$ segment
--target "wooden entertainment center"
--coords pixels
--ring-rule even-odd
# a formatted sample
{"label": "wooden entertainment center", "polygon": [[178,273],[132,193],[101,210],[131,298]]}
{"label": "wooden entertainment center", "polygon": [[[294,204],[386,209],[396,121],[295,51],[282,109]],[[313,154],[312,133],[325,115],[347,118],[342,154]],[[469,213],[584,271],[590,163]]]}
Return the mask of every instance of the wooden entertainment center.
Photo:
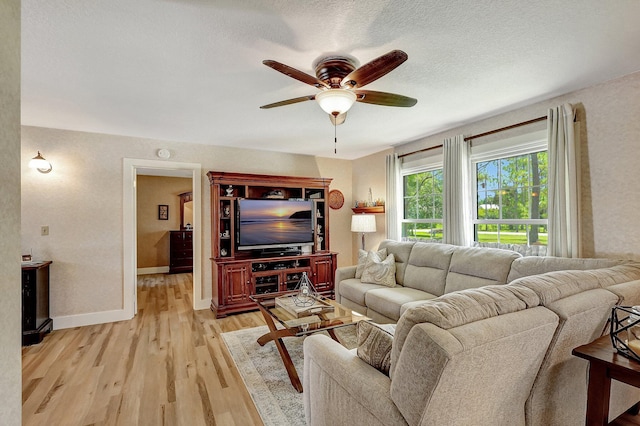
{"label": "wooden entertainment center", "polygon": [[[332,178],[317,178],[231,173],[210,171],[208,175],[211,187],[212,274],[213,278],[211,308],[219,319],[229,314],[254,310],[259,307],[248,296],[294,289],[305,271],[316,289],[328,298],[333,296],[335,270],[338,255],[329,251],[329,208],[327,198]],[[258,250],[239,250],[239,217],[238,205],[241,200],[258,200],[262,199],[311,201],[312,241],[298,247],[275,248],[265,252]]]}

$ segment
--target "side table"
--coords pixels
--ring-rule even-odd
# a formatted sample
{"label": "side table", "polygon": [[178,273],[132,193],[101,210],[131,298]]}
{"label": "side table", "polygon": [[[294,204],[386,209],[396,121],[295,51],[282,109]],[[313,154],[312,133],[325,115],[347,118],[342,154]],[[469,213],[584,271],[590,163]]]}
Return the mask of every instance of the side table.
{"label": "side table", "polygon": [[607,425],[610,399],[611,378],[636,387],[640,387],[640,363],[625,357],[616,353],[612,345],[610,335],[599,338],[591,343],[574,348],[571,354],[589,361],[589,372],[586,419],[585,425],[589,426],[596,425]]}

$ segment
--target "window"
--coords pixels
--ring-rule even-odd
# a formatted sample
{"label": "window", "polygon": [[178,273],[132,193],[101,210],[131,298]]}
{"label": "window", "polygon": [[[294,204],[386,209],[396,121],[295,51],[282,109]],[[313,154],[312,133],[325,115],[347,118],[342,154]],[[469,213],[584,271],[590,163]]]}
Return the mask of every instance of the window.
{"label": "window", "polygon": [[[481,245],[509,248],[530,255],[542,255],[546,253],[548,221],[547,206],[548,165],[546,129],[489,142],[474,144],[471,149],[472,192],[468,217],[472,218],[475,241]],[[443,155],[434,154],[411,162],[403,161],[401,173],[403,201],[397,212],[401,222],[401,236],[403,240],[430,241],[443,241],[444,216],[443,199]]]}
{"label": "window", "polygon": [[403,172],[403,195],[402,240],[442,241],[443,235],[443,174],[441,166],[440,168],[415,172]]}
{"label": "window", "polygon": [[481,243],[517,244],[522,245],[547,245],[547,180],[548,174],[547,151],[538,149],[533,151],[510,156],[504,156],[496,158],[486,158],[481,161],[474,161],[476,197],[474,224],[474,240]]}

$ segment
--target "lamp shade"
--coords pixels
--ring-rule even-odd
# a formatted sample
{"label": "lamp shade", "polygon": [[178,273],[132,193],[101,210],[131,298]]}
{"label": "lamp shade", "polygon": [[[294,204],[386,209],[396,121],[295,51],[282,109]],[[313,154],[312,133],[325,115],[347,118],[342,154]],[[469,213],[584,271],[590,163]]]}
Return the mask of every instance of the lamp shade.
{"label": "lamp shade", "polygon": [[50,172],[52,168],[51,163],[44,158],[38,150],[37,156],[32,158],[28,164],[29,168],[36,169],[42,173],[46,173]]}
{"label": "lamp shade", "polygon": [[359,232],[363,233],[376,232],[376,222],[374,214],[357,214],[352,216],[351,227],[351,232]]}
{"label": "lamp shade", "polygon": [[356,94],[350,90],[342,89],[331,89],[318,93],[315,97],[315,99],[323,110],[329,114],[333,114],[337,113],[337,115],[342,114],[348,111],[356,100]]}

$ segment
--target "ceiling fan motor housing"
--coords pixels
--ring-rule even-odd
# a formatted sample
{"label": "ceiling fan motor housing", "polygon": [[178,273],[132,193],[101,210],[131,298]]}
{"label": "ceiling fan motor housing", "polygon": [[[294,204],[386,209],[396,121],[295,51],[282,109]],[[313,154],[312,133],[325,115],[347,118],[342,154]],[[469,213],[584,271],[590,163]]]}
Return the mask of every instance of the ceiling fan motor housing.
{"label": "ceiling fan motor housing", "polygon": [[329,56],[319,59],[315,68],[316,77],[320,80],[325,82],[331,86],[331,88],[340,88],[343,78],[356,69],[356,64],[353,59],[343,56]]}

